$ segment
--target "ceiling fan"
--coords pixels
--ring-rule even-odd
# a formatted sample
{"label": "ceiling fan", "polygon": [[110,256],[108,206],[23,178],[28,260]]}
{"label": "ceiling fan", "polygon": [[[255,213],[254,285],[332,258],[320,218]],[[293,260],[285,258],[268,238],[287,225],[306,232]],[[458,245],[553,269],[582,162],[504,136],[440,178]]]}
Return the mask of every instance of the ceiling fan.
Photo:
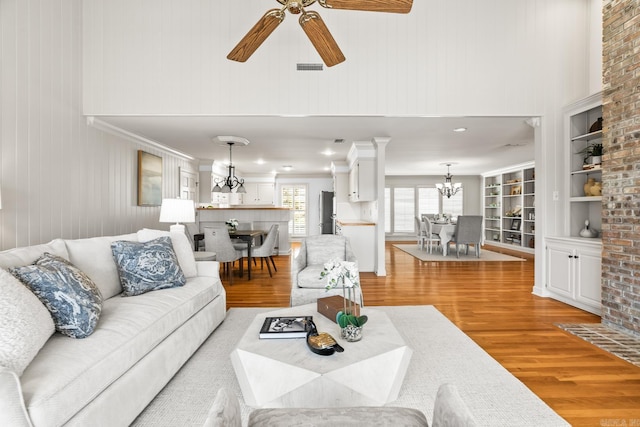
{"label": "ceiling fan", "polygon": [[270,9],[263,16],[233,49],[227,56],[229,60],[245,62],[257,49],[285,18],[285,9],[292,14],[300,14],[299,23],[326,65],[330,67],[345,61],[345,57],[319,14],[313,11],[307,11],[303,8],[311,5],[317,1],[322,7],[333,9],[339,9],[397,13],[409,13],[411,9],[413,0],[276,0],[284,6],[280,9]]}

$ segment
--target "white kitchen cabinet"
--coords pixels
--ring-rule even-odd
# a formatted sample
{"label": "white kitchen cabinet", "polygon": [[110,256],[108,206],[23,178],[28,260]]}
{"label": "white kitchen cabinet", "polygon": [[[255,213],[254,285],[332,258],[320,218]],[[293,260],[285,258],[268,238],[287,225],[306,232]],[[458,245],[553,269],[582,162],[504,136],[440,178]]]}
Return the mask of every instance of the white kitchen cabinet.
{"label": "white kitchen cabinet", "polygon": [[274,205],[274,198],[275,192],[273,183],[267,183],[245,182],[244,186],[246,190],[243,199],[243,204],[248,205]]}
{"label": "white kitchen cabinet", "polygon": [[375,265],[375,224],[368,222],[356,220],[350,221],[344,221],[336,222],[336,234],[342,235],[349,238],[350,245],[358,262],[358,267],[360,272],[373,272]]}
{"label": "white kitchen cabinet", "polygon": [[375,164],[373,159],[359,159],[354,163],[349,175],[349,201],[352,202],[371,201],[375,200],[375,188],[374,181]]}
{"label": "white kitchen cabinet", "polygon": [[600,315],[601,307],[601,244],[600,240],[586,239],[581,242],[574,238],[570,239],[547,237],[546,242],[546,263],[547,267],[546,288],[553,298],[595,314]]}

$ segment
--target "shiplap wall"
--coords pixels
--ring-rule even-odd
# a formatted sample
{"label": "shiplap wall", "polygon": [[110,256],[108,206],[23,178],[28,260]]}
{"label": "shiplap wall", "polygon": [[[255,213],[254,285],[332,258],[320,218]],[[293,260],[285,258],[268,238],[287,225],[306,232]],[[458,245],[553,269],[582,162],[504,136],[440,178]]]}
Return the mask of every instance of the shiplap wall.
{"label": "shiplap wall", "polygon": [[54,238],[75,238],[128,233],[143,227],[168,227],[158,223],[159,207],[137,207],[137,150],[141,149],[163,157],[163,196],[172,198],[178,195],[179,167],[197,171],[197,165],[187,160],[89,126],[82,114],[82,2],[78,0],[0,0],[0,58],[1,62],[0,89],[0,152],[1,160],[0,181],[2,200],[0,215],[0,248],[4,249],[46,242]]}
{"label": "shiplap wall", "polygon": [[180,0],[94,0],[85,2],[84,50],[85,112],[91,114],[294,114],[489,115],[542,114],[550,104],[564,105],[588,93],[589,0],[456,0],[416,0],[409,15],[323,9],[317,4],[310,7],[320,13],[347,57],[346,62],[320,72],[298,72],[295,68],[297,62],[321,62],[297,21],[297,16],[287,13],[284,21],[246,63],[229,62],[225,56],[267,9],[280,6],[275,0]]}

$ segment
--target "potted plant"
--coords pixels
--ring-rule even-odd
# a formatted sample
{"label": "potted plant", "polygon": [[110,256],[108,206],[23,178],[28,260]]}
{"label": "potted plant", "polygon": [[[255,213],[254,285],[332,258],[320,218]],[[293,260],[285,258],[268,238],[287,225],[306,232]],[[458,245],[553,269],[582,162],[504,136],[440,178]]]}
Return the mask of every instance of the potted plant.
{"label": "potted plant", "polygon": [[587,163],[587,159],[591,159],[591,164],[601,164],[601,157],[603,153],[603,143],[595,143],[586,147],[583,151],[584,155],[585,153],[584,163]]}

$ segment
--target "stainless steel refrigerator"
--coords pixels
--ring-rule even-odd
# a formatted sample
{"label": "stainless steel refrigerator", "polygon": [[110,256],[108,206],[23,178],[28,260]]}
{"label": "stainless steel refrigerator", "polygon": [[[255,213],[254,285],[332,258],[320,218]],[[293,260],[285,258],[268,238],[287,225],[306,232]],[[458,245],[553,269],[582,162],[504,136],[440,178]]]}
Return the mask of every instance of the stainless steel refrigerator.
{"label": "stainless steel refrigerator", "polygon": [[319,197],[319,226],[322,234],[334,234],[334,192],[322,191]]}

